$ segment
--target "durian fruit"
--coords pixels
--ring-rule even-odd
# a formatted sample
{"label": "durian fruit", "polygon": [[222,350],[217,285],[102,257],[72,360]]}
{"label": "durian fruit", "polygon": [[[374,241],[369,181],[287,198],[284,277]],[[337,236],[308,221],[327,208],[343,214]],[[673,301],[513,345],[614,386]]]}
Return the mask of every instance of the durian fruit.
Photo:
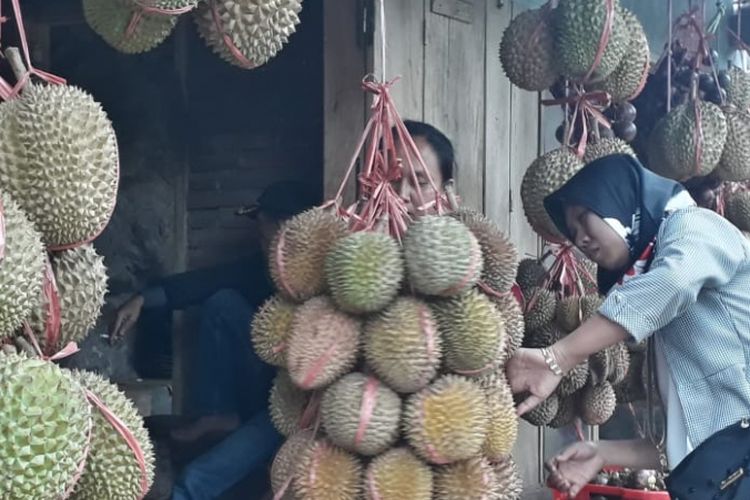
{"label": "durian fruit", "polygon": [[746,191],[740,191],[727,197],[725,215],[729,221],[743,231],[750,231],[750,192]]}
{"label": "durian fruit", "polygon": [[560,148],[551,151],[536,159],[527,169],[522,180],[521,191],[522,202],[526,218],[534,231],[541,236],[550,241],[560,241],[564,239],[545,210],[543,202],[545,198],[561,187],[583,167],[583,162],[574,154],[566,148]]}
{"label": "durian fruit", "polygon": [[[54,345],[49,345],[45,335],[36,335],[43,352],[50,354],[56,352],[70,342],[79,342],[87,336],[98,320],[104,303],[107,290],[107,275],[103,257],[99,256],[92,244],[87,244],[80,247],[54,254],[51,261],[57,286],[60,306],[60,335]],[[37,332],[45,332],[47,305],[41,293],[32,315],[32,327]]]}
{"label": "durian fruit", "polygon": [[[84,371],[75,371],[72,375],[80,384],[100,399],[108,409],[122,421],[135,439],[144,457],[145,469],[145,476],[136,458],[134,451],[123,437],[95,406],[93,413],[93,428],[91,436],[90,449],[86,462],[86,466],[70,500],[116,500],[130,498],[140,498],[150,489],[154,478],[154,460],[153,447],[141,417],[132,402],[114,385],[97,374]],[[146,487],[144,492],[141,483],[145,479]]]}
{"label": "durian fruit", "polygon": [[2,399],[0,406],[0,468],[4,478],[0,483],[0,498],[7,499],[32,500],[54,498],[64,498],[64,494],[72,485],[73,478],[86,457],[86,446],[92,423],[91,408],[80,385],[66,372],[53,363],[4,352],[0,353],[0,392]]}
{"label": "durian fruit", "polygon": [[483,262],[483,269],[480,280],[498,293],[504,293],[510,291],[514,281],[518,265],[518,252],[515,246],[496,224],[479,212],[466,208],[461,208],[450,215],[460,221],[467,226],[477,239],[482,250]]}
{"label": "durian fruit", "polygon": [[283,444],[274,458],[271,468],[270,476],[272,489],[274,494],[281,495],[281,500],[297,500],[292,483],[297,474],[297,471],[301,463],[301,458],[307,454],[307,450],[315,444],[315,433],[311,430],[304,430],[293,433]]}
{"label": "durian fruit", "polygon": [[433,464],[446,464],[467,459],[479,453],[485,441],[489,422],[489,414],[484,390],[470,379],[454,375],[445,375],[423,390],[411,396],[407,401],[404,410],[404,433],[409,443],[421,457]]}
{"label": "durian fruit", "polygon": [[30,314],[41,292],[45,261],[41,236],[35,229],[24,213],[7,193],[0,192],[4,220],[5,238],[4,255],[0,263],[0,321],[0,339],[11,335]]}
{"label": "durian fruit", "polygon": [[598,384],[608,379],[613,372],[614,358],[614,352],[612,348],[606,348],[590,356],[589,360],[589,364],[592,383]]}
{"label": "durian fruit", "polygon": [[364,355],[368,366],[377,374],[379,378],[397,392],[412,393],[424,388],[436,375],[442,359],[442,342],[432,310],[427,304],[413,297],[404,296],[398,298],[386,309],[366,322],[364,328]]}
{"label": "durian fruit", "polygon": [[289,302],[279,295],[275,295],[268,299],[255,314],[251,326],[251,338],[255,352],[266,363],[279,367],[286,367],[286,354],[288,339],[292,329],[296,308],[295,304]]}
{"label": "durian fruit", "polygon": [[428,215],[420,218],[410,225],[404,239],[404,252],[409,281],[416,291],[425,295],[442,296],[454,296],[472,288],[480,278],[483,268],[482,252],[478,241],[466,225],[450,217],[442,216]]}
{"label": "durian fruit", "polygon": [[326,288],[325,273],[325,260],[330,250],[336,242],[347,234],[346,223],[328,210],[314,208],[297,215],[284,223],[277,233],[271,245],[270,256],[270,274],[277,289],[287,299],[298,302],[302,302],[324,292]]}
{"label": "durian fruit", "polygon": [[373,456],[383,452],[395,442],[398,436],[401,413],[401,401],[398,395],[375,378],[366,376],[362,373],[354,372],[343,377],[333,384],[326,390],[321,403],[322,423],[328,437],[333,443],[347,450],[367,456]]}
{"label": "durian fruit", "polygon": [[563,376],[558,387],[558,392],[560,396],[567,396],[573,394],[585,386],[589,377],[589,364],[587,359],[584,362],[580,363]]}
{"label": "durian fruit", "polygon": [[627,374],[625,378],[622,382],[613,385],[618,403],[629,403],[644,400],[646,399],[646,394],[643,376],[643,372],[645,363],[645,354],[641,352],[630,352],[630,361]]}
{"label": "durian fruit", "polygon": [[504,72],[513,84],[523,89],[535,92],[545,90],[554,84],[558,76],[556,61],[557,55],[554,45],[554,29],[551,9],[540,8],[527,10],[515,17],[504,31],[499,50],[500,59]]}
{"label": "durian fruit", "polygon": [[612,347],[613,357],[612,369],[607,380],[613,384],[617,384],[623,381],[627,375],[630,363],[630,354],[625,342],[621,342]]}
{"label": "durian fruit", "polygon": [[391,449],[374,459],[369,465],[365,474],[365,500],[431,500],[433,488],[433,474],[431,468],[418,458],[406,447]]}
{"label": "durian fruit", "polygon": [[311,299],[299,307],[295,316],[287,354],[287,368],[292,379],[298,387],[307,390],[325,387],[352,368],[356,360],[361,326],[357,320],[335,309],[329,298],[321,296]]}
{"label": "durian fruit", "polygon": [[524,315],[526,328],[527,332],[531,332],[539,329],[553,320],[557,305],[557,299],[552,291],[536,287],[530,290],[530,294],[526,297],[527,305],[527,310]]}
{"label": "durian fruit", "polygon": [[557,304],[555,315],[555,320],[562,329],[569,333],[576,329],[583,322],[589,319],[596,313],[603,302],[603,298],[597,295],[585,295],[581,297],[570,296],[563,299]]}
{"label": "durian fruit", "polygon": [[[163,42],[172,32],[177,23],[178,15],[166,15],[146,12],[141,9],[131,0],[83,0],[83,11],[86,22],[107,44],[119,51],[128,54],[136,54],[152,50]],[[134,16],[139,16],[134,22]]]}
{"label": "durian fruit", "polygon": [[750,135],[750,110],[742,111],[730,107],[723,109],[727,122],[727,139],[718,165],[715,170],[715,175],[723,181],[743,181],[750,180],[750,145],[747,140]]}
{"label": "durian fruit", "polygon": [[601,82],[594,85],[593,89],[608,92],[613,102],[618,103],[631,100],[639,95],[644,86],[648,75],[650,58],[650,50],[648,40],[643,27],[635,15],[627,9],[621,9],[621,22],[625,24],[627,28],[629,40],[624,56],[615,70]]}
{"label": "durian fruit", "polygon": [[487,459],[482,457],[475,457],[451,465],[445,466],[437,470],[435,477],[435,492],[434,499],[439,500],[485,500],[494,497],[494,493],[497,489],[496,475],[493,467]]}
{"label": "durian fruit", "polygon": [[[694,176],[705,176],[712,172],[719,162],[727,137],[727,120],[719,107],[711,103],[699,101],[695,104],[691,102],[675,107],[658,122],[650,139],[654,144],[650,147],[657,150],[655,157],[656,161],[649,161],[649,168],[658,174],[679,181],[683,181]],[[696,107],[700,118],[700,131],[697,131]],[[699,147],[695,147],[697,138]]]}
{"label": "durian fruit", "polygon": [[525,323],[523,313],[518,301],[512,294],[506,294],[499,297],[490,296],[490,298],[505,321],[506,337],[505,350],[501,360],[503,363],[512,357],[518,349],[523,343],[525,332]]}
{"label": "durian fruit", "polygon": [[362,231],[347,236],[337,241],[326,258],[325,268],[326,280],[332,296],[339,308],[349,313],[370,313],[379,311],[392,301],[398,293],[404,272],[403,261],[400,248],[396,241],[388,234]]}
{"label": "durian fruit", "polygon": [[534,348],[538,348],[549,347],[561,339],[565,336],[565,332],[561,330],[557,324],[552,322],[550,322],[537,329],[529,331],[525,338],[525,347]]}
{"label": "durian fruit", "polygon": [[[302,8],[302,0],[273,0],[260,2],[256,0],[223,0],[219,2],[204,2],[198,6],[195,17],[199,32],[214,52],[227,62],[245,69],[253,69],[266,63],[278,53],[288,41],[289,37],[295,32],[300,20],[298,16]],[[212,9],[216,9],[216,19]]]}
{"label": "durian fruit", "polygon": [[587,144],[583,159],[584,164],[587,164],[597,159],[614,154],[625,154],[637,158],[636,154],[630,145],[624,141],[618,138],[603,138],[595,142],[592,142]]}
{"label": "durian fruit", "polygon": [[549,427],[557,429],[568,426],[573,423],[576,417],[576,400],[574,395],[558,397],[558,405],[557,412],[555,416],[548,425]]}
{"label": "durian fruit", "polygon": [[[520,416],[526,421],[535,426],[542,426],[550,424],[556,416],[559,408],[559,399],[557,395],[553,394],[533,409]],[[524,397],[520,398],[522,402],[526,398]]]}
{"label": "durian fruit", "polygon": [[303,450],[303,455],[297,459],[301,461],[296,469],[293,485],[296,498],[300,500],[357,500],[361,498],[362,480],[362,465],[356,456],[337,447],[325,440],[319,439]]}
{"label": "durian fruit", "polygon": [[601,425],[608,421],[614,413],[616,406],[616,399],[615,392],[611,384],[606,381],[598,385],[590,383],[583,389],[580,400],[579,412],[582,419],[587,425]]}
{"label": "durian fruit", "polygon": [[544,278],[546,271],[544,267],[537,259],[529,258],[525,258],[520,261],[516,278],[516,281],[521,289],[527,300],[530,298],[532,290],[540,285]]}
{"label": "durian fruit", "polygon": [[495,492],[495,500],[520,500],[523,493],[523,479],[516,463],[512,456],[509,455],[494,463],[493,467],[495,474],[497,488]]}
{"label": "durian fruit", "polygon": [[302,390],[295,385],[287,372],[283,370],[279,370],[273,382],[269,397],[269,412],[275,428],[284,436],[289,437],[300,429],[303,423],[303,416],[311,403],[311,393]]}
{"label": "durian fruit", "polygon": [[624,12],[618,0],[612,0],[612,18],[611,29],[598,64],[594,67],[607,20],[607,3],[600,0],[561,0],[557,8],[556,31],[556,44],[562,73],[571,80],[581,81],[590,71],[593,80],[604,78],[616,70],[630,47],[630,27],[624,18]]}
{"label": "durian fruit", "polygon": [[495,368],[505,350],[506,336],[505,321],[489,298],[477,290],[472,290],[459,296],[439,301],[434,309],[443,341],[445,366],[452,371],[465,375],[481,375]]}
{"label": "durian fruit", "polygon": [[32,84],[25,87],[21,97],[0,106],[0,188],[8,192],[28,215],[42,235],[44,243],[53,250],[91,240],[101,232],[108,222],[115,206],[118,185],[119,165],[117,143],[113,127],[102,107],[87,93],[75,87],[63,85],[40,85]]}
{"label": "durian fruit", "polygon": [[518,420],[515,409],[513,396],[509,385],[502,371],[497,371],[479,379],[479,383],[486,394],[489,417],[489,424],[486,438],[482,448],[482,454],[492,461],[499,460],[511,453],[517,438],[518,430]]}
{"label": "durian fruit", "polygon": [[730,66],[728,73],[730,77],[730,83],[726,88],[728,102],[738,109],[745,112],[750,111],[750,74],[736,66]]}

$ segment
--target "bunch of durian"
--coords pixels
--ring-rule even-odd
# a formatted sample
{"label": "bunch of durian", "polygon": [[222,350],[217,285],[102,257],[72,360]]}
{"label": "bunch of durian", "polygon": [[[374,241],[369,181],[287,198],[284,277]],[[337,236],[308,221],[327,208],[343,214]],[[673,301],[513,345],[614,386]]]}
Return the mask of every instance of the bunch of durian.
{"label": "bunch of durian", "polygon": [[424,215],[410,224],[400,244],[395,238],[382,232],[350,231],[347,224],[332,213],[317,207],[284,223],[272,245],[270,271],[278,292],[257,313],[250,328],[254,347],[262,359],[281,368],[272,388],[269,410],[276,428],[288,438],[271,468],[274,491],[291,499],[443,499],[519,499],[523,485],[511,455],[518,427],[513,398],[502,367],[522,342],[524,325],[521,308],[510,292],[516,275],[517,251],[496,225],[475,211],[459,209],[447,215]]}
{"label": "bunch of durian", "polygon": [[[601,138],[612,139],[616,138],[629,143],[636,137],[634,108],[627,102],[637,97],[645,85],[650,67],[650,53],[648,41],[643,27],[634,14],[621,6],[619,0],[561,0],[555,9],[548,4],[540,8],[525,11],[513,19],[505,31],[500,46],[500,59],[506,75],[515,86],[535,92],[549,89],[556,100],[569,94],[565,81],[576,87],[576,92],[604,92],[608,94],[613,123],[611,128],[602,126],[588,128],[589,140],[597,141]],[[573,142],[578,142],[584,130],[577,122],[572,137]],[[634,113],[622,113],[618,110],[626,108]],[[558,140],[564,144],[563,134],[559,132]],[[574,105],[567,110],[572,112]]]}
{"label": "bunch of durian", "polygon": [[302,8],[302,0],[82,0],[85,18],[89,26],[108,44],[120,52],[134,54],[150,51],[164,42],[175,29],[180,16],[193,12],[198,31],[209,47],[226,62],[245,69],[253,69],[266,63],[280,51],[295,31],[300,21],[298,16]]}
{"label": "bunch of durian", "polygon": [[[547,425],[556,428],[572,424],[577,416],[588,425],[601,425],[613,416],[618,401],[616,391],[625,399],[625,393],[629,394],[629,401],[636,400],[642,392],[636,392],[640,389],[642,360],[640,356],[635,379],[631,367],[631,350],[624,342],[595,354],[565,375],[555,393],[535,409],[525,415],[524,419],[537,426]],[[548,347],[576,329],[580,324],[594,315],[603,302],[592,279],[595,275],[595,266],[590,261],[582,260],[580,276],[582,283],[580,294],[561,297],[554,285],[545,282],[548,271],[542,263],[534,259],[523,259],[519,265],[517,281],[526,299],[524,315],[526,330],[523,346],[531,348]]]}

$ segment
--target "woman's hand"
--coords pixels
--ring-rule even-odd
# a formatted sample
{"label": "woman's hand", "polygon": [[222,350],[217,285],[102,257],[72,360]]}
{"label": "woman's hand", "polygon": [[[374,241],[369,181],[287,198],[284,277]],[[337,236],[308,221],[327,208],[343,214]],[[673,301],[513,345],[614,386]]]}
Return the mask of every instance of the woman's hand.
{"label": "woman's hand", "polygon": [[135,295],[120,307],[112,324],[110,330],[110,343],[114,344],[120,341],[133,327],[139,319],[144,302],[143,296],[139,295]]}
{"label": "woman's hand", "polygon": [[577,496],[583,487],[596,477],[605,465],[605,460],[597,444],[589,442],[579,442],[572,445],[545,464],[547,469],[550,473],[548,481],[551,486],[573,498]]}
{"label": "woman's hand", "polygon": [[506,373],[512,392],[517,393],[528,392],[530,396],[518,406],[517,411],[519,416],[533,409],[552,394],[561,381],[561,377],[554,374],[544,359],[541,349],[534,349],[520,348],[506,366]]}

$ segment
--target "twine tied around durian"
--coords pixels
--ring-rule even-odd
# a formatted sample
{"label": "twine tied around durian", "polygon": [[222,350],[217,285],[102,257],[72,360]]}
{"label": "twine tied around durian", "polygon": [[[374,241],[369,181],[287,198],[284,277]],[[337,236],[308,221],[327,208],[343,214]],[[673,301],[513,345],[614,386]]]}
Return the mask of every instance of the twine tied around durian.
{"label": "twine tied around durian", "polygon": [[157,7],[154,2],[143,0],[130,0],[134,8],[132,16],[125,29],[124,36],[126,40],[132,37],[142,21],[145,15],[172,16],[177,16],[188,13],[194,9],[197,5],[191,5],[179,8],[170,9]]}
{"label": "twine tied around durian", "polygon": [[215,27],[225,46],[241,67],[245,69],[252,69],[258,66],[255,62],[247,58],[237,46],[230,35],[226,33],[217,6],[216,0],[208,0],[208,4]]}
{"label": "twine tied around durian", "polygon": [[[18,95],[29,81],[31,76],[35,76],[48,83],[55,85],[61,85],[66,83],[66,80],[56,75],[44,71],[34,67],[31,62],[30,53],[28,45],[27,37],[23,21],[19,0],[11,0],[11,2],[20,39],[25,63],[24,73],[16,75],[17,79],[15,86],[11,86],[8,82],[0,77],[0,99],[9,100],[17,97]],[[0,12],[0,19],[2,15]]]}
{"label": "twine tied around durian", "polygon": [[[87,399],[102,415],[123,439],[132,451],[141,472],[140,484],[141,492],[139,500],[143,499],[149,491],[148,474],[144,452],[137,439],[127,425],[104,404],[98,396],[88,389],[82,388]],[[52,355],[46,355],[42,350],[28,322],[24,322],[23,329],[33,348],[33,354],[45,361],[54,362],[70,356],[78,352],[79,348],[75,342],[70,342],[60,351]],[[88,440],[85,447],[84,457],[78,471],[72,480],[72,484],[60,500],[65,500],[72,494],[78,481],[83,473],[87,457],[90,450],[90,443],[92,430],[90,427]]]}
{"label": "twine tied around durian", "polygon": [[573,114],[569,121],[566,115],[566,128],[564,142],[566,146],[570,145],[578,121],[580,124],[581,136],[573,151],[580,158],[584,156],[588,140],[589,121],[600,124],[606,128],[611,128],[611,123],[601,111],[611,105],[611,97],[607,92],[601,91],[587,92],[574,87],[574,94],[558,99],[541,100],[542,105],[548,106],[557,105],[573,106]]}
{"label": "twine tied around durian", "polygon": [[615,8],[614,0],[605,0],[605,9],[606,7],[605,21],[600,34],[600,38],[596,53],[592,64],[582,82],[586,82],[589,80],[601,63],[602,59],[612,33],[614,25]]}
{"label": "twine tied around durian", "polygon": [[525,311],[531,311],[538,300],[542,290],[555,290],[560,297],[578,297],[586,294],[584,279],[595,282],[595,278],[581,262],[573,244],[568,242],[560,244],[547,242],[549,248],[540,259],[543,261],[551,257],[554,259],[552,265],[546,272],[537,290],[527,301]]}

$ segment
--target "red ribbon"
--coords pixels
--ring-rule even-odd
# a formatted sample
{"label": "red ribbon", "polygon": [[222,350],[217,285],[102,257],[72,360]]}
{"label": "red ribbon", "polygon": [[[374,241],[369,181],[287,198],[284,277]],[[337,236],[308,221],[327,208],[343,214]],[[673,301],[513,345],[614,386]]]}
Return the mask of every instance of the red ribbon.
{"label": "red ribbon", "polygon": [[218,10],[217,5],[215,0],[209,0],[209,6],[211,13],[217,32],[221,36],[225,46],[239,64],[241,66],[246,69],[252,69],[258,66],[256,63],[248,59],[240,50],[229,35],[224,32],[224,28]]}
{"label": "red ribbon", "polygon": [[124,36],[127,39],[131,38],[142,21],[144,14],[149,14],[165,16],[178,16],[189,12],[195,9],[196,5],[194,5],[173,9],[157,8],[153,2],[147,2],[143,0],[132,0],[135,8],[132,16],[126,28]]}
{"label": "red ribbon", "polygon": [[54,273],[48,257],[45,265],[43,283],[43,290],[45,313],[45,346],[47,351],[50,352],[57,348],[61,332],[61,311],[59,293]]}
{"label": "red ribbon", "polygon": [[527,312],[533,308],[537,301],[542,290],[556,290],[560,297],[581,296],[587,294],[583,282],[584,278],[595,282],[595,278],[580,261],[574,246],[570,243],[560,244],[548,243],[550,249],[543,255],[542,261],[551,256],[555,258],[550,268],[545,274],[544,278],[538,290],[529,300],[526,305]]}
{"label": "red ribbon", "polygon": [[615,12],[613,0],[605,0],[606,13],[604,26],[603,26],[599,42],[593,63],[583,80],[585,82],[587,82],[594,72],[599,66],[604,53],[609,41],[612,32],[614,20],[614,14]]}
{"label": "red ribbon", "polygon": [[575,94],[559,99],[541,100],[542,104],[547,106],[554,105],[574,105],[574,111],[566,134],[565,141],[566,146],[570,145],[576,122],[580,120],[581,126],[581,136],[574,153],[579,157],[583,157],[588,141],[588,122],[589,118],[593,118],[596,122],[607,128],[611,128],[610,122],[598,108],[599,105],[604,109],[610,105],[611,101],[611,96],[607,93],[602,91],[590,92],[583,92],[576,88]]}
{"label": "red ribbon", "polygon": [[11,0],[23,53],[27,69],[25,73],[19,79],[14,87],[8,89],[7,81],[0,85],[0,97],[7,100],[17,97],[18,95],[28,82],[31,76],[36,76],[45,81],[51,84],[60,85],[67,83],[63,78],[36,68],[31,63],[29,47],[28,46],[27,37],[23,21],[19,0]]}

